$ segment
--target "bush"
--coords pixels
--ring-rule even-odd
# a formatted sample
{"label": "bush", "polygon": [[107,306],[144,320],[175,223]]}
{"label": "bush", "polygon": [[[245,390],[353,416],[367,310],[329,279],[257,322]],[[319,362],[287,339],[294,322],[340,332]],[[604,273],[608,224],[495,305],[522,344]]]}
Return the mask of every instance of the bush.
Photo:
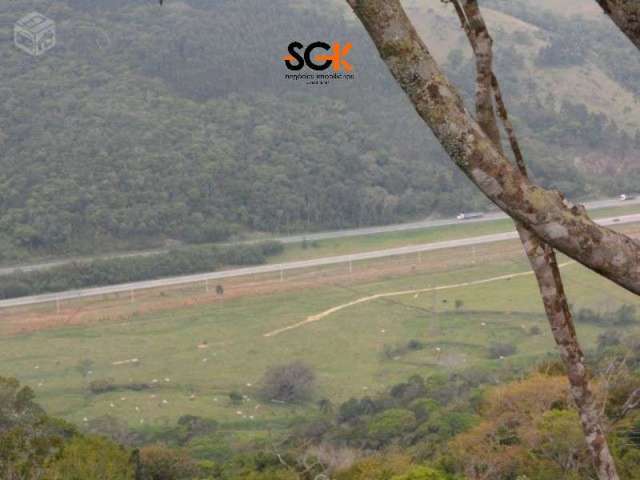
{"label": "bush", "polygon": [[229,393],[229,399],[232,405],[239,405],[243,400],[243,395],[236,391],[233,391]]}
{"label": "bush", "polygon": [[401,434],[414,428],[416,421],[416,415],[410,410],[396,408],[387,410],[378,414],[369,422],[368,427],[369,435],[373,438],[383,442],[388,442],[394,437],[401,435]]}
{"label": "bush", "polygon": [[206,436],[215,432],[218,428],[218,423],[214,420],[208,419],[201,417],[190,415],[183,415],[178,419],[177,436],[181,444],[184,445],[194,438],[200,436]]}
{"label": "bush", "polygon": [[276,241],[266,241],[259,244],[263,255],[267,256],[271,256],[276,255],[282,253],[284,249],[284,245],[280,242]]}
{"label": "bush", "polygon": [[140,440],[140,435],[134,431],[129,429],[128,424],[123,420],[110,415],[103,415],[90,420],[86,425],[86,431],[92,435],[105,437],[121,445],[132,446]]}
{"label": "bush", "polygon": [[369,456],[359,460],[345,470],[339,471],[335,476],[336,480],[388,480],[393,475],[398,475],[411,469],[412,465],[411,457],[406,455],[399,454],[385,455]]}
{"label": "bush", "polygon": [[421,398],[413,401],[410,405],[411,410],[414,412],[418,421],[424,421],[428,419],[431,414],[439,409],[437,402],[431,399]]}
{"label": "bush", "polygon": [[134,480],[134,467],[129,453],[123,448],[106,439],[97,437],[93,438],[76,437],[64,446],[61,454],[49,467],[44,477],[51,480],[79,479],[86,480],[101,480],[107,478],[111,480]]}
{"label": "bush", "polygon": [[608,347],[619,345],[621,342],[621,338],[620,334],[616,331],[612,330],[607,330],[599,335],[597,339],[597,345],[600,350],[604,349]]}
{"label": "bush", "polygon": [[108,378],[106,379],[99,379],[92,381],[89,385],[89,389],[91,393],[96,395],[110,392],[116,390],[117,386],[112,378]]}
{"label": "bush", "polygon": [[532,326],[529,330],[529,335],[534,336],[540,335],[542,332],[540,327],[536,326]]}
{"label": "bush", "polygon": [[633,324],[638,321],[636,310],[634,306],[625,304],[616,310],[611,312],[599,313],[587,308],[581,309],[575,314],[575,321],[578,323],[586,323],[605,326],[623,326]]}
{"label": "bush", "polygon": [[442,473],[438,471],[431,468],[420,466],[422,467],[417,467],[412,470],[407,474],[398,476],[394,476],[391,480],[447,480],[449,477]]}
{"label": "bush", "polygon": [[501,343],[497,343],[489,346],[489,359],[497,359],[510,356],[515,354],[517,350],[516,346],[512,344]]}
{"label": "bush", "polygon": [[400,400],[404,402],[408,402],[422,396],[426,393],[426,389],[424,379],[418,375],[414,375],[406,382],[397,384],[391,387],[390,392],[391,397]]}
{"label": "bush", "polygon": [[361,416],[370,414],[376,411],[375,403],[368,397],[366,397],[361,400],[355,398],[351,398],[347,401],[340,405],[338,416],[338,421],[343,423],[352,421]]}
{"label": "bush", "polygon": [[306,400],[310,396],[315,380],[315,374],[312,368],[301,362],[293,362],[289,364],[272,367],[268,369],[262,381],[262,385],[261,392],[262,396],[269,400],[274,400],[288,403]]}
{"label": "bush", "polygon": [[140,460],[142,473],[141,478],[145,480],[168,480],[192,478],[199,472],[196,464],[188,455],[185,451],[177,449],[172,449],[160,444],[143,447],[140,451]]}

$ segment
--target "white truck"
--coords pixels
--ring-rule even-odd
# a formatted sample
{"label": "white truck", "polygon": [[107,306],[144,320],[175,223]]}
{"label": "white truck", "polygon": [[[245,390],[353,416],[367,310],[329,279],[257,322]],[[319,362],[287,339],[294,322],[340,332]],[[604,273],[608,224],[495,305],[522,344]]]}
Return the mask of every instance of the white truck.
{"label": "white truck", "polygon": [[627,201],[635,199],[636,197],[635,195],[627,194],[621,194],[619,197],[620,201]]}
{"label": "white truck", "polygon": [[456,216],[457,220],[467,220],[481,218],[484,216],[484,213],[478,212],[474,212],[472,213],[461,213]]}

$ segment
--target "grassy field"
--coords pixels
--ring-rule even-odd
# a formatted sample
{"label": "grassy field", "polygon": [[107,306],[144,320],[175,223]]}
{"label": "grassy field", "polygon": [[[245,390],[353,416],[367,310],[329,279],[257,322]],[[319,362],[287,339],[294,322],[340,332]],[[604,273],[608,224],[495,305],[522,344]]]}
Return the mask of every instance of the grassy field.
{"label": "grassy field", "polygon": [[[554,349],[532,275],[476,286],[433,293],[402,295],[364,303],[340,311],[317,322],[267,338],[264,333],[298,323],[309,316],[371,294],[454,284],[528,270],[525,259],[516,259],[481,265],[462,266],[448,272],[415,274],[363,283],[350,283],[269,295],[247,296],[219,303],[133,316],[130,321],[82,327],[67,327],[0,339],[1,374],[15,376],[35,389],[39,401],[52,413],[78,423],[107,413],[127,420],[133,426],[170,424],[185,413],[219,419],[228,430],[257,432],[280,425],[291,416],[307,412],[314,404],[291,407],[265,403],[257,399],[257,386],[266,367],[301,359],[317,370],[318,382],[314,401],[327,396],[336,404],[350,397],[372,394],[415,373],[424,375],[475,366],[499,369],[516,363],[523,364]],[[622,303],[638,303],[634,297],[573,263],[564,269],[572,303],[602,309],[615,309]],[[122,391],[90,396],[86,385],[90,380],[112,378],[118,383],[151,383],[153,388],[142,392]],[[487,347],[495,342],[514,343],[518,349],[517,354],[504,360],[488,360]],[[403,345],[413,338],[425,343],[425,349],[388,358],[383,355],[386,346]],[[579,325],[580,340],[592,347],[601,329],[588,325]],[[241,406],[230,405],[227,394],[234,389],[248,397]],[[77,367],[84,358],[93,361],[92,372],[85,380]],[[535,324],[541,328],[543,335],[530,335],[527,330]],[[134,358],[140,359],[139,365],[113,363]],[[207,349],[197,346],[207,341]],[[456,309],[456,300],[464,303]]]}

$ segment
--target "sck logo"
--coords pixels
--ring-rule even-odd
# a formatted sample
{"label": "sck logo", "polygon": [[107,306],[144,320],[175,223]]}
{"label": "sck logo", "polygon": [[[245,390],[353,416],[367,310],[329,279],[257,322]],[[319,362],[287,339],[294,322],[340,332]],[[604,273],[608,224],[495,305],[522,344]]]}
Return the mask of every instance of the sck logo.
{"label": "sck logo", "polygon": [[[352,44],[348,42],[343,46],[338,42],[334,42],[333,45],[323,42],[314,42],[310,44],[305,48],[303,44],[297,41],[289,44],[288,49],[289,54],[282,58],[289,70],[296,71],[303,69],[305,65],[311,69],[317,71],[322,71],[332,67],[335,72],[339,72],[343,69],[347,72],[351,72],[354,68],[345,59],[352,48]],[[319,49],[331,53],[321,53],[313,56],[313,51]]]}

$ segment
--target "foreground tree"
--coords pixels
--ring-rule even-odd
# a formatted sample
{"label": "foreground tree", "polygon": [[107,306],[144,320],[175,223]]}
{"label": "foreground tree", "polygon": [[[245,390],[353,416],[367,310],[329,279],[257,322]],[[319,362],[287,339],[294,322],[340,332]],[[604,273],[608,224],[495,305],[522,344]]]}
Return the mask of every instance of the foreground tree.
{"label": "foreground tree", "polygon": [[[580,412],[580,418],[599,479],[618,479],[613,460],[609,451],[594,398],[589,388],[587,374],[552,246],[557,248],[585,265],[633,292],[640,293],[640,244],[626,236],[598,226],[591,221],[582,207],[570,205],[561,194],[540,188],[529,181],[520,149],[501,97],[498,82],[492,70],[492,41],[481,14],[476,0],[453,0],[454,5],[476,56],[477,74],[476,102],[477,122],[468,114],[458,93],[448,81],[419,37],[398,1],[364,0],[348,0],[370,35],[387,66],[409,97],[421,118],[428,124],[451,158],[488,197],[513,218],[537,279],[545,308],[555,339],[567,368],[572,388],[572,396]],[[517,168],[510,164],[501,147],[500,132],[493,104],[494,96],[517,161]]]}
{"label": "foreground tree", "polygon": [[347,0],[365,27],[384,61],[413,104],[417,112],[432,130],[452,160],[480,189],[489,199],[515,220],[526,226],[542,240],[581,263],[636,294],[640,294],[640,243],[625,235],[600,226],[591,220],[582,206],[569,204],[561,193],[544,189],[534,184],[517,169],[499,150],[465,108],[461,97],[444,75],[411,23],[398,0]]}
{"label": "foreground tree", "polygon": [[[555,340],[568,373],[573,400],[578,408],[585,437],[591,453],[596,470],[601,479],[618,479],[613,458],[609,449],[597,404],[589,385],[589,380],[582,350],[578,340],[554,250],[547,244],[539,239],[533,231],[522,223],[516,222],[516,227],[536,278],[547,317]],[[493,71],[493,41],[476,0],[451,0],[469,41],[476,60],[477,77],[476,84],[476,117],[479,124],[498,150],[503,154],[500,130],[494,104],[494,97],[520,173],[526,177],[528,173],[515,131],[509,119],[497,78]]]}
{"label": "foreground tree", "polygon": [[596,0],[606,13],[635,45],[640,49],[640,3],[636,0]]}

